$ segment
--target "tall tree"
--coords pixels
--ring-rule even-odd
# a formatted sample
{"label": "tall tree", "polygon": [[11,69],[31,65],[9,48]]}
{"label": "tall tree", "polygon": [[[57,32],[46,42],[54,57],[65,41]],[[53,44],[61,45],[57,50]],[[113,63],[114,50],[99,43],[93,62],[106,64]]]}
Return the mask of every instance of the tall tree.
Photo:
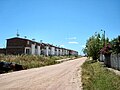
{"label": "tall tree", "polygon": [[87,40],[86,47],[85,48],[88,56],[93,58],[93,60],[96,60],[98,58],[98,54],[100,46],[99,42],[100,44],[100,35],[99,34],[95,34],[95,35],[91,37]]}
{"label": "tall tree", "polygon": [[84,48],[83,53],[88,54],[86,55],[93,58],[93,60],[97,60],[99,56],[100,49],[103,48],[104,44],[108,42],[110,40],[108,39],[105,40],[103,35],[102,34],[102,38],[99,33],[97,34],[96,34],[92,36],[88,39],[86,43],[86,47]]}

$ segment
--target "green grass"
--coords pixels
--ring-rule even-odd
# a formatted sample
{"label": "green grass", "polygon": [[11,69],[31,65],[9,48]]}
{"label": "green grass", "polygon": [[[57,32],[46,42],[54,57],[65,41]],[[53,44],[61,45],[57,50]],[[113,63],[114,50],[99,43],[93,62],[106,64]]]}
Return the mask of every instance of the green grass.
{"label": "green grass", "polygon": [[[0,61],[11,62],[15,62],[15,63],[23,65],[23,67],[27,69],[32,68],[40,67],[45,66],[51,65],[59,63],[60,62],[55,61],[61,59],[70,58],[67,56],[55,56],[49,57],[51,56],[47,57],[43,56],[31,55],[4,55],[0,54]],[[73,56],[69,57],[72,58],[73,58]]]}
{"label": "green grass", "polygon": [[88,60],[88,61],[85,62],[82,66],[82,76],[83,90],[120,90],[120,76],[118,76],[114,73],[110,71],[105,67],[98,62],[96,62]]}

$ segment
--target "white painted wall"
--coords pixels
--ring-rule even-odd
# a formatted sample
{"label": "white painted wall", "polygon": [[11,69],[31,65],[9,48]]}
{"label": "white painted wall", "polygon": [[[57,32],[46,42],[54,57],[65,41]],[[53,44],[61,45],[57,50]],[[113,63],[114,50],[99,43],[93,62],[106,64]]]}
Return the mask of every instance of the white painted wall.
{"label": "white painted wall", "polygon": [[41,53],[40,46],[37,46],[37,55],[40,55]]}
{"label": "white painted wall", "polygon": [[55,55],[55,47],[51,47],[51,55]]}
{"label": "white painted wall", "polygon": [[60,49],[60,57],[63,53],[62,52],[62,49]]}
{"label": "white painted wall", "polygon": [[37,48],[35,48],[35,55],[37,55]]}
{"label": "white painted wall", "polygon": [[67,55],[69,55],[69,50],[67,50]]}
{"label": "white painted wall", "polygon": [[47,46],[46,45],[45,54],[46,56],[50,55],[48,53],[49,47]]}
{"label": "white painted wall", "polygon": [[56,54],[58,57],[59,53],[59,49],[57,47],[56,52],[55,56]]}
{"label": "white painted wall", "polygon": [[31,54],[34,55],[35,55],[35,44],[31,44]]}
{"label": "white painted wall", "polygon": [[63,48],[62,53],[62,55],[65,55],[65,50]]}
{"label": "white painted wall", "polygon": [[66,50],[66,55],[68,55],[68,50]]}
{"label": "white painted wall", "polygon": [[111,62],[111,67],[115,69],[119,69],[120,71],[120,54],[111,54],[110,60]]}
{"label": "white painted wall", "polygon": [[104,55],[102,54],[100,54],[100,61],[104,61],[105,59]]}
{"label": "white painted wall", "polygon": [[48,48],[48,55],[51,55],[51,50],[52,49]]}

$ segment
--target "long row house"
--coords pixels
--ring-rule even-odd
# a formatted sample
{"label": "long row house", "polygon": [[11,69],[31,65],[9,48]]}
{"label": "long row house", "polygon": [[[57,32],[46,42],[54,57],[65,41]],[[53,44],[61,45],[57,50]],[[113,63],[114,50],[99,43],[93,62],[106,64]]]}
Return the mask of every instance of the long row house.
{"label": "long row house", "polygon": [[40,43],[33,40],[31,40],[24,38],[15,37],[13,38],[7,39],[7,43],[6,48],[0,49],[0,53],[9,54],[17,55],[18,54],[24,54],[35,55],[39,55],[52,56],[56,56],[69,55],[73,55],[77,56],[78,54],[78,52],[76,51],[64,48],[61,48],[50,44],[42,43],[42,42]]}

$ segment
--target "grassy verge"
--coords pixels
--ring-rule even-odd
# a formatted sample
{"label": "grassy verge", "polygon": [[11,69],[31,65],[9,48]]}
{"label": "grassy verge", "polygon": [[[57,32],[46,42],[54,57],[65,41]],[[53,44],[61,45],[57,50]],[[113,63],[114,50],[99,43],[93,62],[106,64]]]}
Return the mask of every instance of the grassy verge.
{"label": "grassy verge", "polygon": [[[51,65],[59,63],[60,62],[55,61],[61,59],[70,58],[67,56],[57,56],[47,57],[43,56],[29,55],[0,55],[0,61],[11,62],[15,62],[15,63],[23,65],[25,69],[26,68],[29,69],[30,68],[34,68],[44,66]],[[69,57],[72,58],[74,57]]]}
{"label": "grassy verge", "polygon": [[83,90],[120,90],[120,76],[114,75],[116,74],[112,72],[107,69],[102,65],[98,62],[90,61],[86,61],[82,66],[82,78],[83,86]]}

